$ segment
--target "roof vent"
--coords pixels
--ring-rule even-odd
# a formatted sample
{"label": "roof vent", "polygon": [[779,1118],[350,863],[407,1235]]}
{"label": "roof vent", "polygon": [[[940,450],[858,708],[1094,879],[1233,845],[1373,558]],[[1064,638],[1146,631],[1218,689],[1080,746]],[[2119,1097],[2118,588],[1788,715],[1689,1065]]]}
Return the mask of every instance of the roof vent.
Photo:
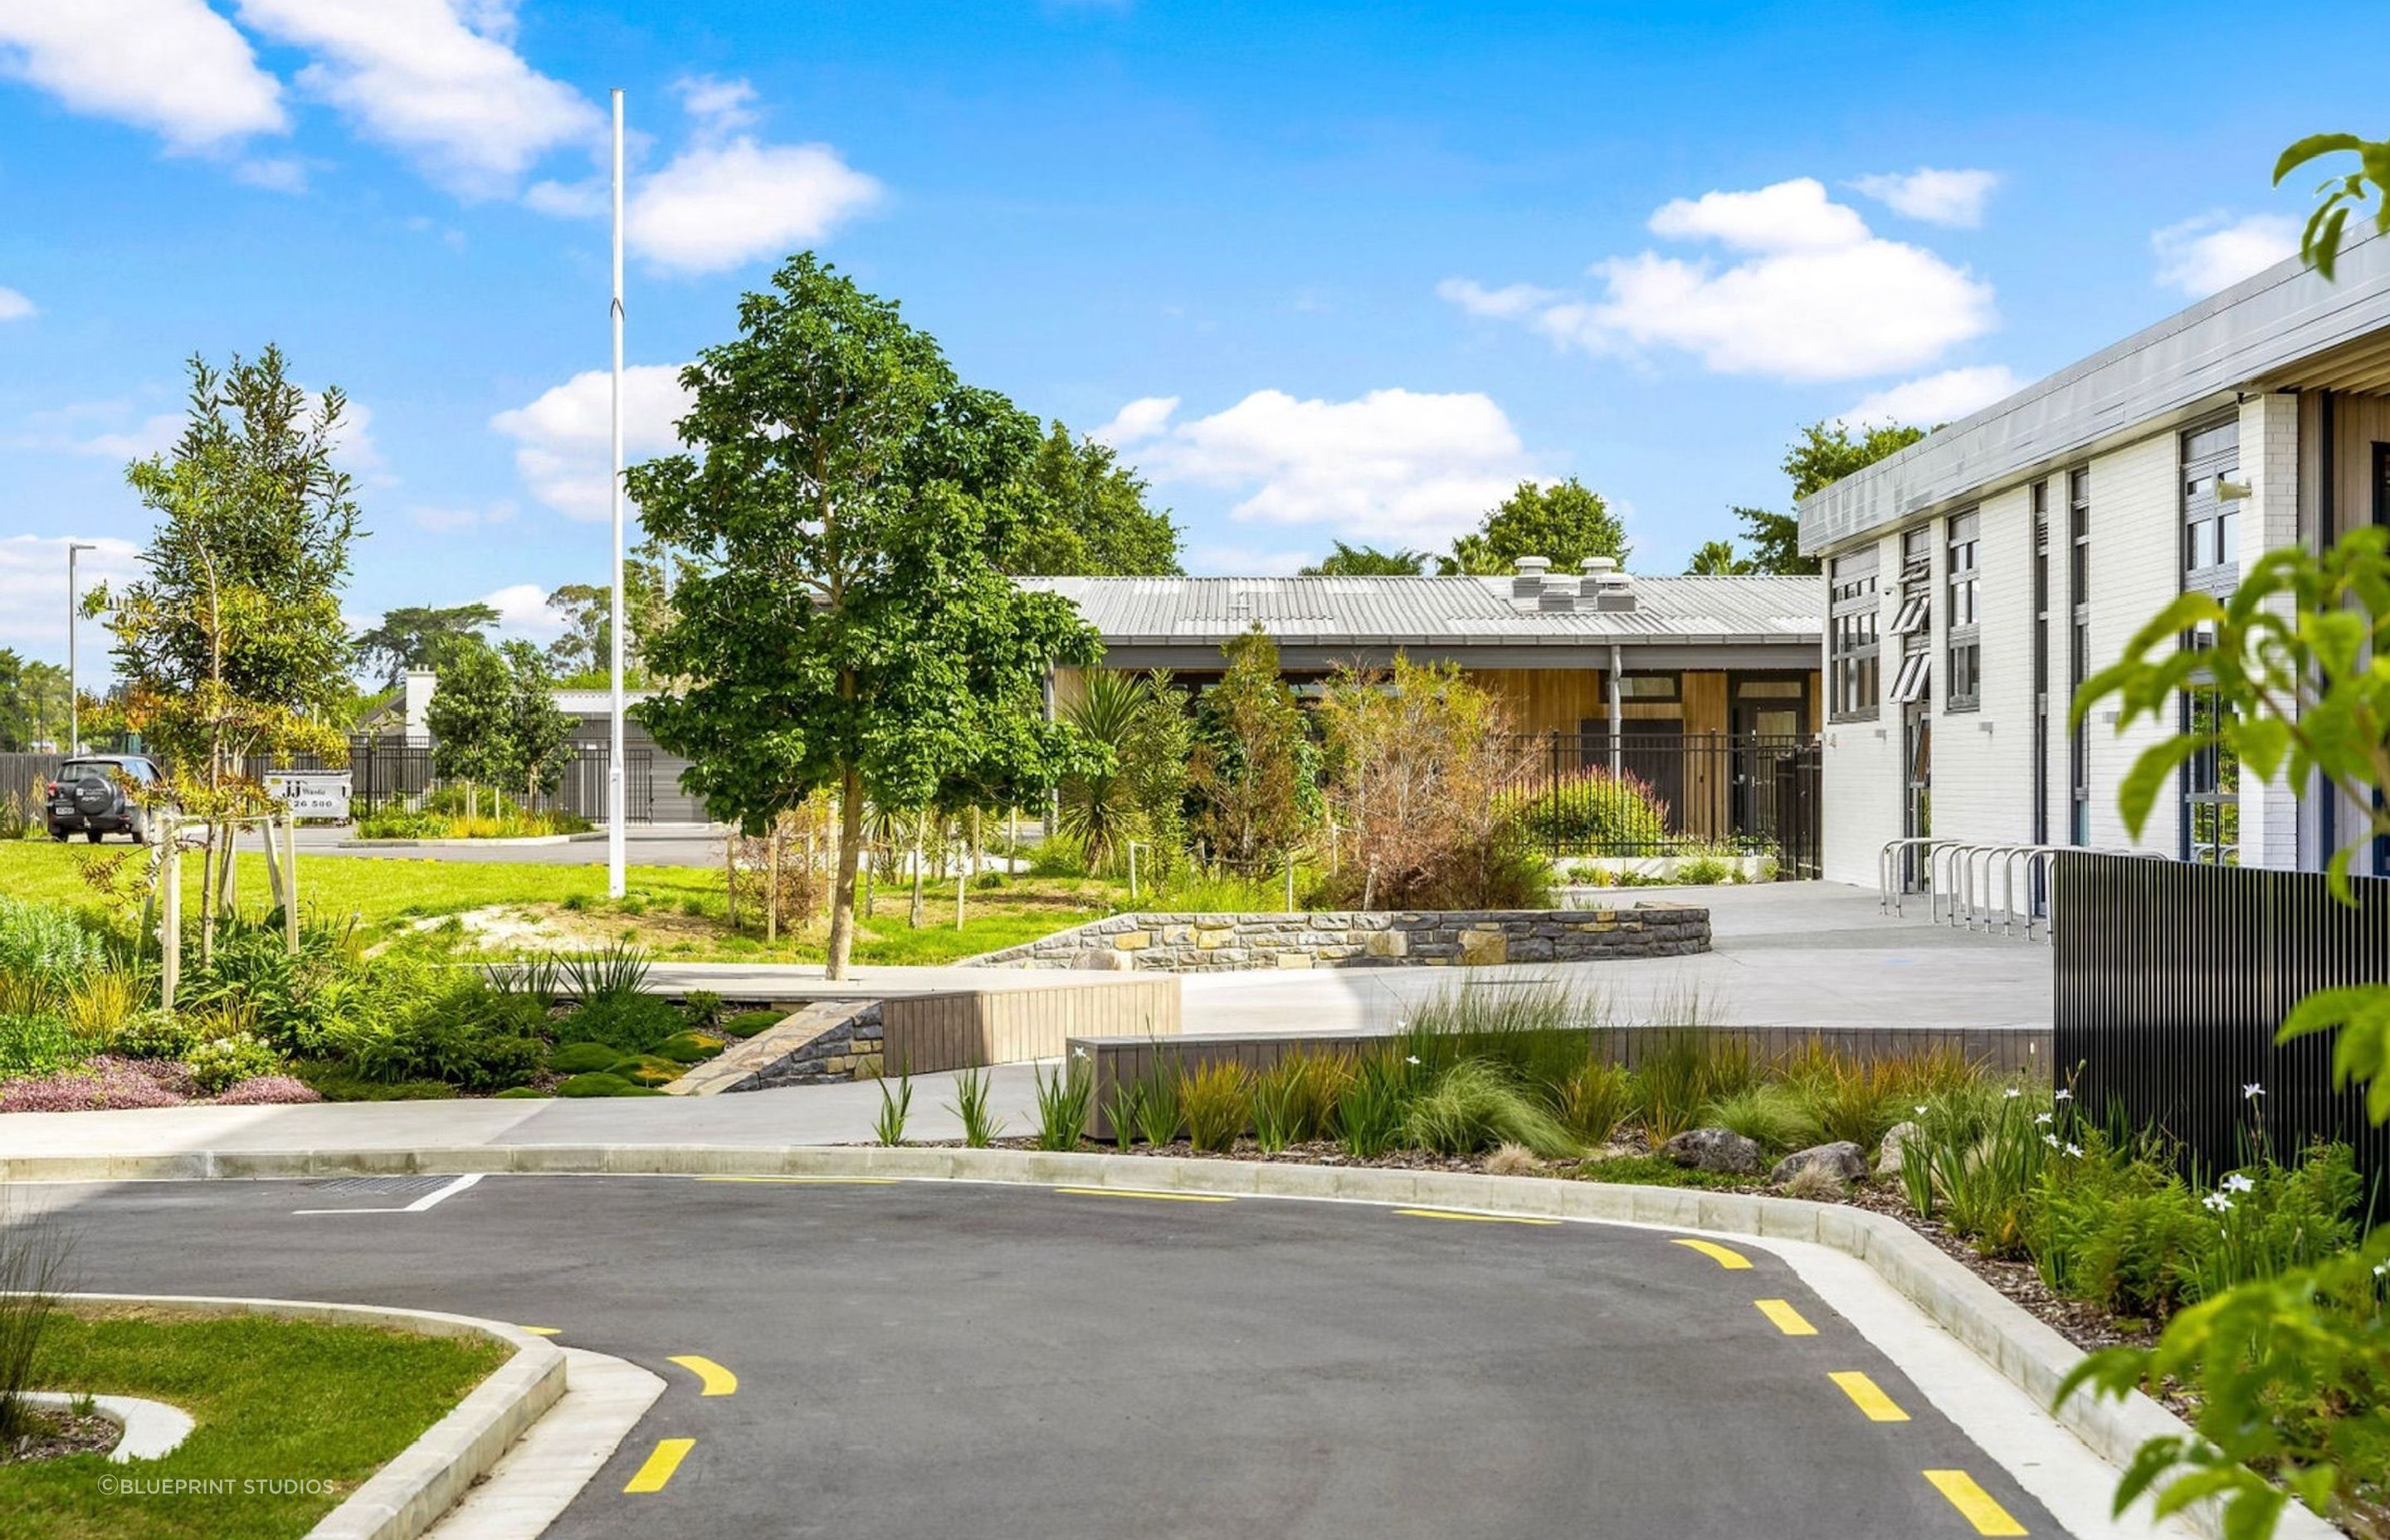
{"label": "roof vent", "polygon": [[1578,608],[1579,582],[1574,576],[1555,574],[1546,576],[1543,580],[1537,607],[1545,612],[1571,612]]}
{"label": "roof vent", "polygon": [[1629,612],[1638,610],[1638,600],[1632,576],[1619,568],[1618,563],[1611,558],[1590,558],[1583,563],[1585,573],[1585,597],[1590,602],[1587,607],[1601,612]]}
{"label": "roof vent", "polygon": [[1545,576],[1551,564],[1548,558],[1539,556],[1524,556],[1515,561],[1516,571],[1512,583],[1511,595],[1514,604],[1531,606],[1538,602],[1544,586]]}

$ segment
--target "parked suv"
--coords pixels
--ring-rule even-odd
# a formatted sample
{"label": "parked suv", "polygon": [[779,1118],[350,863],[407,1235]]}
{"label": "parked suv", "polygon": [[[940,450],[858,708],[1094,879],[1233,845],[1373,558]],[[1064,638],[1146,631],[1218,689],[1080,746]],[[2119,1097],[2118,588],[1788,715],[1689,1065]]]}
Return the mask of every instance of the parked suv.
{"label": "parked suv", "polygon": [[45,823],[52,839],[61,841],[81,831],[90,842],[99,842],[107,833],[126,833],[136,845],[149,842],[152,814],[133,801],[124,783],[145,788],[161,778],[152,761],[138,755],[84,755],[67,762],[47,787]]}

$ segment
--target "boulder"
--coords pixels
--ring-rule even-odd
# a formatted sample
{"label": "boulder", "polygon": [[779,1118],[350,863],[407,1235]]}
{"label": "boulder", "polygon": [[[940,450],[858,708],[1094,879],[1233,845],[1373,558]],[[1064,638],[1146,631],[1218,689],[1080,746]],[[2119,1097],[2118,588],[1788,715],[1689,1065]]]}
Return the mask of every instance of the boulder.
{"label": "boulder", "polygon": [[1665,1142],[1662,1152],[1681,1165],[1718,1174],[1754,1174],[1764,1169],[1761,1147],[1752,1139],[1722,1127],[1701,1127],[1680,1133]]}
{"label": "boulder", "polygon": [[1073,969],[1099,971],[1129,971],[1135,969],[1135,964],[1129,953],[1115,950],[1108,952],[1088,952],[1080,954],[1072,964]]}
{"label": "boulder", "polygon": [[1787,1156],[1771,1170],[1769,1179],[1774,1184],[1787,1183],[1802,1171],[1815,1170],[1842,1183],[1864,1178],[1868,1173],[1867,1160],[1859,1146],[1848,1141],[1839,1141],[1808,1148]]}
{"label": "boulder", "polygon": [[1903,1121],[1888,1130],[1882,1140],[1875,1174],[1883,1177],[1899,1175],[1903,1168],[1906,1144],[1922,1134],[1921,1126],[1913,1121]]}

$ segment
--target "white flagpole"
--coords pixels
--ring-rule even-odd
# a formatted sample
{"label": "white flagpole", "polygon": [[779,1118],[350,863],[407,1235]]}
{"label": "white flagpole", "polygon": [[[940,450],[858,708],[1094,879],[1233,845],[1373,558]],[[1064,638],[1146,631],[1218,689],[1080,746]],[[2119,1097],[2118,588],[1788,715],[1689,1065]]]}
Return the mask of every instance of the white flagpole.
{"label": "white flagpole", "polygon": [[610,417],[611,476],[610,481],[611,521],[610,655],[610,730],[609,775],[608,890],[610,897],[621,900],[626,893],[626,789],[624,769],[624,648],[625,640],[623,412],[623,92],[612,90],[612,298],[610,311],[612,348]]}

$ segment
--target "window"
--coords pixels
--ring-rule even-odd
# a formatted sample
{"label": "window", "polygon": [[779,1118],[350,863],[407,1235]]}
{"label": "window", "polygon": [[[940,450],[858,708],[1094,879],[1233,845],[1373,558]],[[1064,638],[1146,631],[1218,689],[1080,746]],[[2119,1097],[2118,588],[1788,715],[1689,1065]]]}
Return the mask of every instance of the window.
{"label": "window", "polygon": [[2049,653],[2050,639],[2049,482],[2045,481],[2034,483],[2030,490],[2034,622],[2033,644],[2033,840],[2037,845],[2049,842]]}
{"label": "window", "polygon": [[1894,704],[1921,707],[1931,699],[1932,558],[1933,532],[1930,525],[1907,531],[1902,537],[1901,606],[1895,631],[1902,639],[1903,655],[1892,693]]}
{"label": "window", "polygon": [[[2181,780],[2183,809],[2181,858],[2212,865],[2238,865],[2238,752],[2228,743],[2205,747],[2184,763]],[[2223,707],[2215,689],[2195,685],[2182,693],[2182,724],[2185,733],[2204,734],[2217,728]],[[2195,651],[2213,647],[2213,629],[2204,626],[2186,642]]]}
{"label": "window", "polygon": [[1625,699],[1650,701],[1673,701],[1679,699],[1679,682],[1677,674],[1622,674],[1619,682],[1621,698]]}
{"label": "window", "polygon": [[2239,582],[2238,513],[2245,490],[2233,482],[2238,473],[2238,424],[2236,418],[2182,433],[2182,564],[2184,590],[2228,596]]}
{"label": "window", "polygon": [[1947,711],[1971,711],[1979,708],[1981,670],[1979,611],[1980,511],[1972,510],[1951,517],[1947,530],[1947,630],[1945,704]]}
{"label": "window", "polygon": [[1870,546],[1832,560],[1830,582],[1830,714],[1836,720],[1872,719],[1879,710],[1879,653],[1878,547]]}
{"label": "window", "polygon": [[[2089,474],[2088,468],[2072,471],[2068,477],[2069,596],[2071,605],[2069,699],[2089,675]],[[2088,763],[2088,721],[2075,725],[2070,742],[2070,841],[2076,846],[2088,846],[2090,817]]]}

